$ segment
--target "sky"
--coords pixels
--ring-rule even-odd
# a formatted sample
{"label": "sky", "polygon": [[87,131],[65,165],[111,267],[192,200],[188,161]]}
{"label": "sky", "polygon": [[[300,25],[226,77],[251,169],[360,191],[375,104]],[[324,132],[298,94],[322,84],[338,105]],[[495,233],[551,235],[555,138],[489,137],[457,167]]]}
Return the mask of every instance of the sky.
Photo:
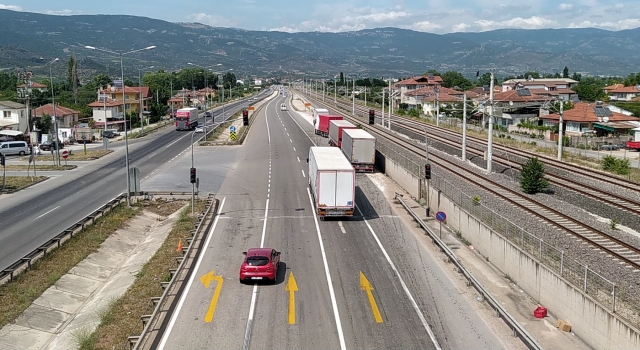
{"label": "sky", "polygon": [[224,1],[212,0],[161,0],[147,1],[113,0],[108,1],[48,0],[1,0],[0,9],[61,15],[119,14],[143,16],[173,22],[196,22],[217,27],[229,27],[252,30],[295,32],[340,32],[383,27],[394,27],[441,34],[453,32],[478,32],[504,28],[530,29],[553,28],[597,28],[611,30],[620,30],[640,27],[640,0],[532,0],[528,1],[512,0],[390,0],[386,1],[376,0],[228,0]]}

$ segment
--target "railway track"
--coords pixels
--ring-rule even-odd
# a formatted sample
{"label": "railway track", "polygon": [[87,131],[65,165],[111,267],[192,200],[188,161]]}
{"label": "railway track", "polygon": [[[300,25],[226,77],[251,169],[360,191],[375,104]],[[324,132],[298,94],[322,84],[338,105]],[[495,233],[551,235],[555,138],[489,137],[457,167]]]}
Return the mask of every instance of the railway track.
{"label": "railway track", "polygon": [[[533,216],[558,228],[567,234],[585,241],[596,249],[608,253],[615,260],[625,263],[636,270],[640,270],[640,249],[597,229],[572,218],[546,205],[470,171],[452,161],[434,154],[430,154],[430,161],[447,170],[462,177],[467,181],[494,194],[516,207],[523,209]],[[375,136],[383,139],[421,157],[424,155],[424,149],[409,140],[401,137],[399,139],[395,133],[377,124],[369,125],[362,119],[337,111],[346,119],[358,124]],[[607,198],[603,202],[633,213],[638,213],[637,203],[608,193]],[[601,195],[603,191],[590,189],[580,189],[580,193],[591,196]],[[572,182],[566,179],[559,179],[559,184],[565,185]],[[330,107],[328,104],[315,100],[316,103]],[[573,183],[573,188],[577,185]]]}

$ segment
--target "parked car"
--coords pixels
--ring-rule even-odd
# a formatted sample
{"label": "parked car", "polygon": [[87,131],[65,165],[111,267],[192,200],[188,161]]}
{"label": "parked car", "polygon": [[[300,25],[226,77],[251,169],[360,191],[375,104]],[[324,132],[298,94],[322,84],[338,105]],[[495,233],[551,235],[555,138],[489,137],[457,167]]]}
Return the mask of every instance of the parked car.
{"label": "parked car", "polygon": [[202,126],[197,126],[195,129],[195,133],[203,133],[204,131],[204,127]]}
{"label": "parked car", "polygon": [[7,141],[0,143],[0,153],[7,155],[20,155],[22,156],[31,153],[28,144],[24,141]]}
{"label": "parked car", "polygon": [[[56,145],[55,141],[53,141],[49,140],[51,141],[46,141],[42,143],[39,147],[42,151],[47,151],[54,150],[56,149]],[[58,145],[60,149],[64,148],[64,145],[62,141],[58,140]]]}
{"label": "parked car", "polygon": [[102,137],[109,138],[114,138],[116,135],[112,132],[113,131],[108,130],[104,131],[102,135],[104,136]]}
{"label": "parked car", "polygon": [[204,117],[212,117],[212,116],[211,112],[208,112],[208,111],[204,113]]}
{"label": "parked car", "polygon": [[280,264],[280,257],[281,253],[271,248],[252,248],[243,253],[245,257],[240,268],[239,279],[241,283],[248,281],[268,281],[275,284],[276,282],[278,272],[278,268]]}

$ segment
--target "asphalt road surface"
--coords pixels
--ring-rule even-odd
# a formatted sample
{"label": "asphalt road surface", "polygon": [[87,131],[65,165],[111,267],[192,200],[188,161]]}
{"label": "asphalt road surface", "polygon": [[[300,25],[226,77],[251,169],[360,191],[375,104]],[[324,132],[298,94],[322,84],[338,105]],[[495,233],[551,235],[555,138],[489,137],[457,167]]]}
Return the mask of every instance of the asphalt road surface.
{"label": "asphalt road surface", "polygon": [[[269,103],[254,122],[244,146],[234,149],[235,161],[229,159],[231,152],[210,152],[206,162],[232,164],[216,195],[221,205],[204,250],[195,267],[196,271],[157,345],[157,349],[240,349],[438,349],[498,349],[505,348],[497,336],[466,302],[443,272],[437,268],[433,258],[418,243],[366,175],[358,175],[356,192],[357,216],[351,219],[318,221],[314,214],[309,193],[306,157],[315,139],[310,124],[292,111],[279,111],[283,97]],[[238,274],[244,251],[253,247],[270,247],[282,252],[282,265],[275,285],[238,283]],[[205,276],[217,276],[216,281]]]}
{"label": "asphalt road surface", "polygon": [[[13,194],[1,195],[0,200],[0,268],[4,269],[25,255],[86,216],[126,190],[124,146],[123,141],[111,146],[114,152],[98,160],[93,161],[73,171],[63,172],[39,184]],[[170,163],[172,159],[191,146],[191,132],[180,132],[170,127],[145,137],[129,140],[129,155],[130,167],[139,167],[142,178],[151,174],[159,168]],[[164,191],[186,188],[191,189],[189,182],[188,167],[186,167],[180,180],[166,184]],[[226,116],[230,115],[230,110],[237,111],[248,103],[236,101],[225,106]],[[213,111],[216,123],[220,121],[222,109],[218,108]],[[204,134],[196,134],[194,140],[200,138]],[[143,181],[141,185],[141,190],[146,190]]]}

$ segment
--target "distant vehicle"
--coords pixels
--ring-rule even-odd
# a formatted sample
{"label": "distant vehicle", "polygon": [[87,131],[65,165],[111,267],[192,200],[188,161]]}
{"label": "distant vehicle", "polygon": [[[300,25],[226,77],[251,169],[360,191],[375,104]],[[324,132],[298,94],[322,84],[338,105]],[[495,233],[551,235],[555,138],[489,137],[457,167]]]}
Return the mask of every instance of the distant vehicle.
{"label": "distant vehicle", "polygon": [[315,108],[313,114],[313,124],[315,128],[316,124],[316,123],[318,119],[318,115],[323,114],[328,115],[330,114],[328,110],[323,108]]}
{"label": "distant vehicle", "polygon": [[107,131],[104,131],[102,135],[104,136],[102,137],[108,138],[112,138],[116,137],[116,135],[113,131],[109,130],[105,130]]}
{"label": "distant vehicle", "polygon": [[91,143],[93,140],[93,131],[90,127],[87,127],[83,128],[76,128],[74,129],[75,135],[76,140],[80,143]]}
{"label": "distant vehicle", "polygon": [[329,144],[332,146],[341,147],[343,132],[343,130],[348,129],[357,129],[357,126],[345,120],[331,120],[329,123]]}
{"label": "distant vehicle", "polygon": [[[42,143],[39,147],[42,151],[45,151],[56,150],[56,145],[55,141],[53,141],[49,140]],[[58,140],[58,145],[60,149],[64,148],[64,146],[63,142],[59,141]]]}
{"label": "distant vehicle", "polygon": [[211,112],[207,112],[209,111],[205,112],[203,116],[206,117],[212,117],[212,116]]}
{"label": "distant vehicle", "polygon": [[177,111],[175,119],[176,130],[180,131],[181,130],[193,130],[197,126],[198,114],[198,108],[182,108]]}
{"label": "distant vehicle", "polygon": [[329,133],[329,127],[330,121],[335,120],[343,120],[342,116],[331,115],[327,114],[319,114],[314,122],[314,130],[316,135],[320,135],[324,137],[328,137]]}
{"label": "distant vehicle", "polygon": [[342,140],[341,147],[342,151],[357,172],[374,172],[375,156],[375,149],[376,141],[375,137],[370,134],[366,131],[362,129],[344,129],[342,133]]}
{"label": "distant vehicle", "polygon": [[239,274],[240,283],[243,283],[247,281],[268,281],[275,284],[277,279],[278,270],[280,263],[280,257],[281,253],[271,248],[252,248],[245,252],[243,252],[245,258],[242,263]]}
{"label": "distant vehicle", "polygon": [[195,133],[202,133],[204,132],[204,128],[203,126],[199,126],[195,128]]}
{"label": "distant vehicle", "polygon": [[7,155],[13,155],[17,154],[22,156],[26,154],[30,153],[29,147],[26,141],[6,141],[4,142],[0,142],[0,153]]}
{"label": "distant vehicle", "polygon": [[286,104],[282,103],[284,104],[281,104],[280,109],[282,111],[286,111],[287,109]]}
{"label": "distant vehicle", "polygon": [[346,158],[340,149],[333,147],[310,147],[308,159],[309,167],[308,171],[309,179],[309,184],[314,201],[314,209],[316,214],[322,219],[329,216],[337,217],[342,216],[353,216],[355,205],[355,171],[351,164]]}

